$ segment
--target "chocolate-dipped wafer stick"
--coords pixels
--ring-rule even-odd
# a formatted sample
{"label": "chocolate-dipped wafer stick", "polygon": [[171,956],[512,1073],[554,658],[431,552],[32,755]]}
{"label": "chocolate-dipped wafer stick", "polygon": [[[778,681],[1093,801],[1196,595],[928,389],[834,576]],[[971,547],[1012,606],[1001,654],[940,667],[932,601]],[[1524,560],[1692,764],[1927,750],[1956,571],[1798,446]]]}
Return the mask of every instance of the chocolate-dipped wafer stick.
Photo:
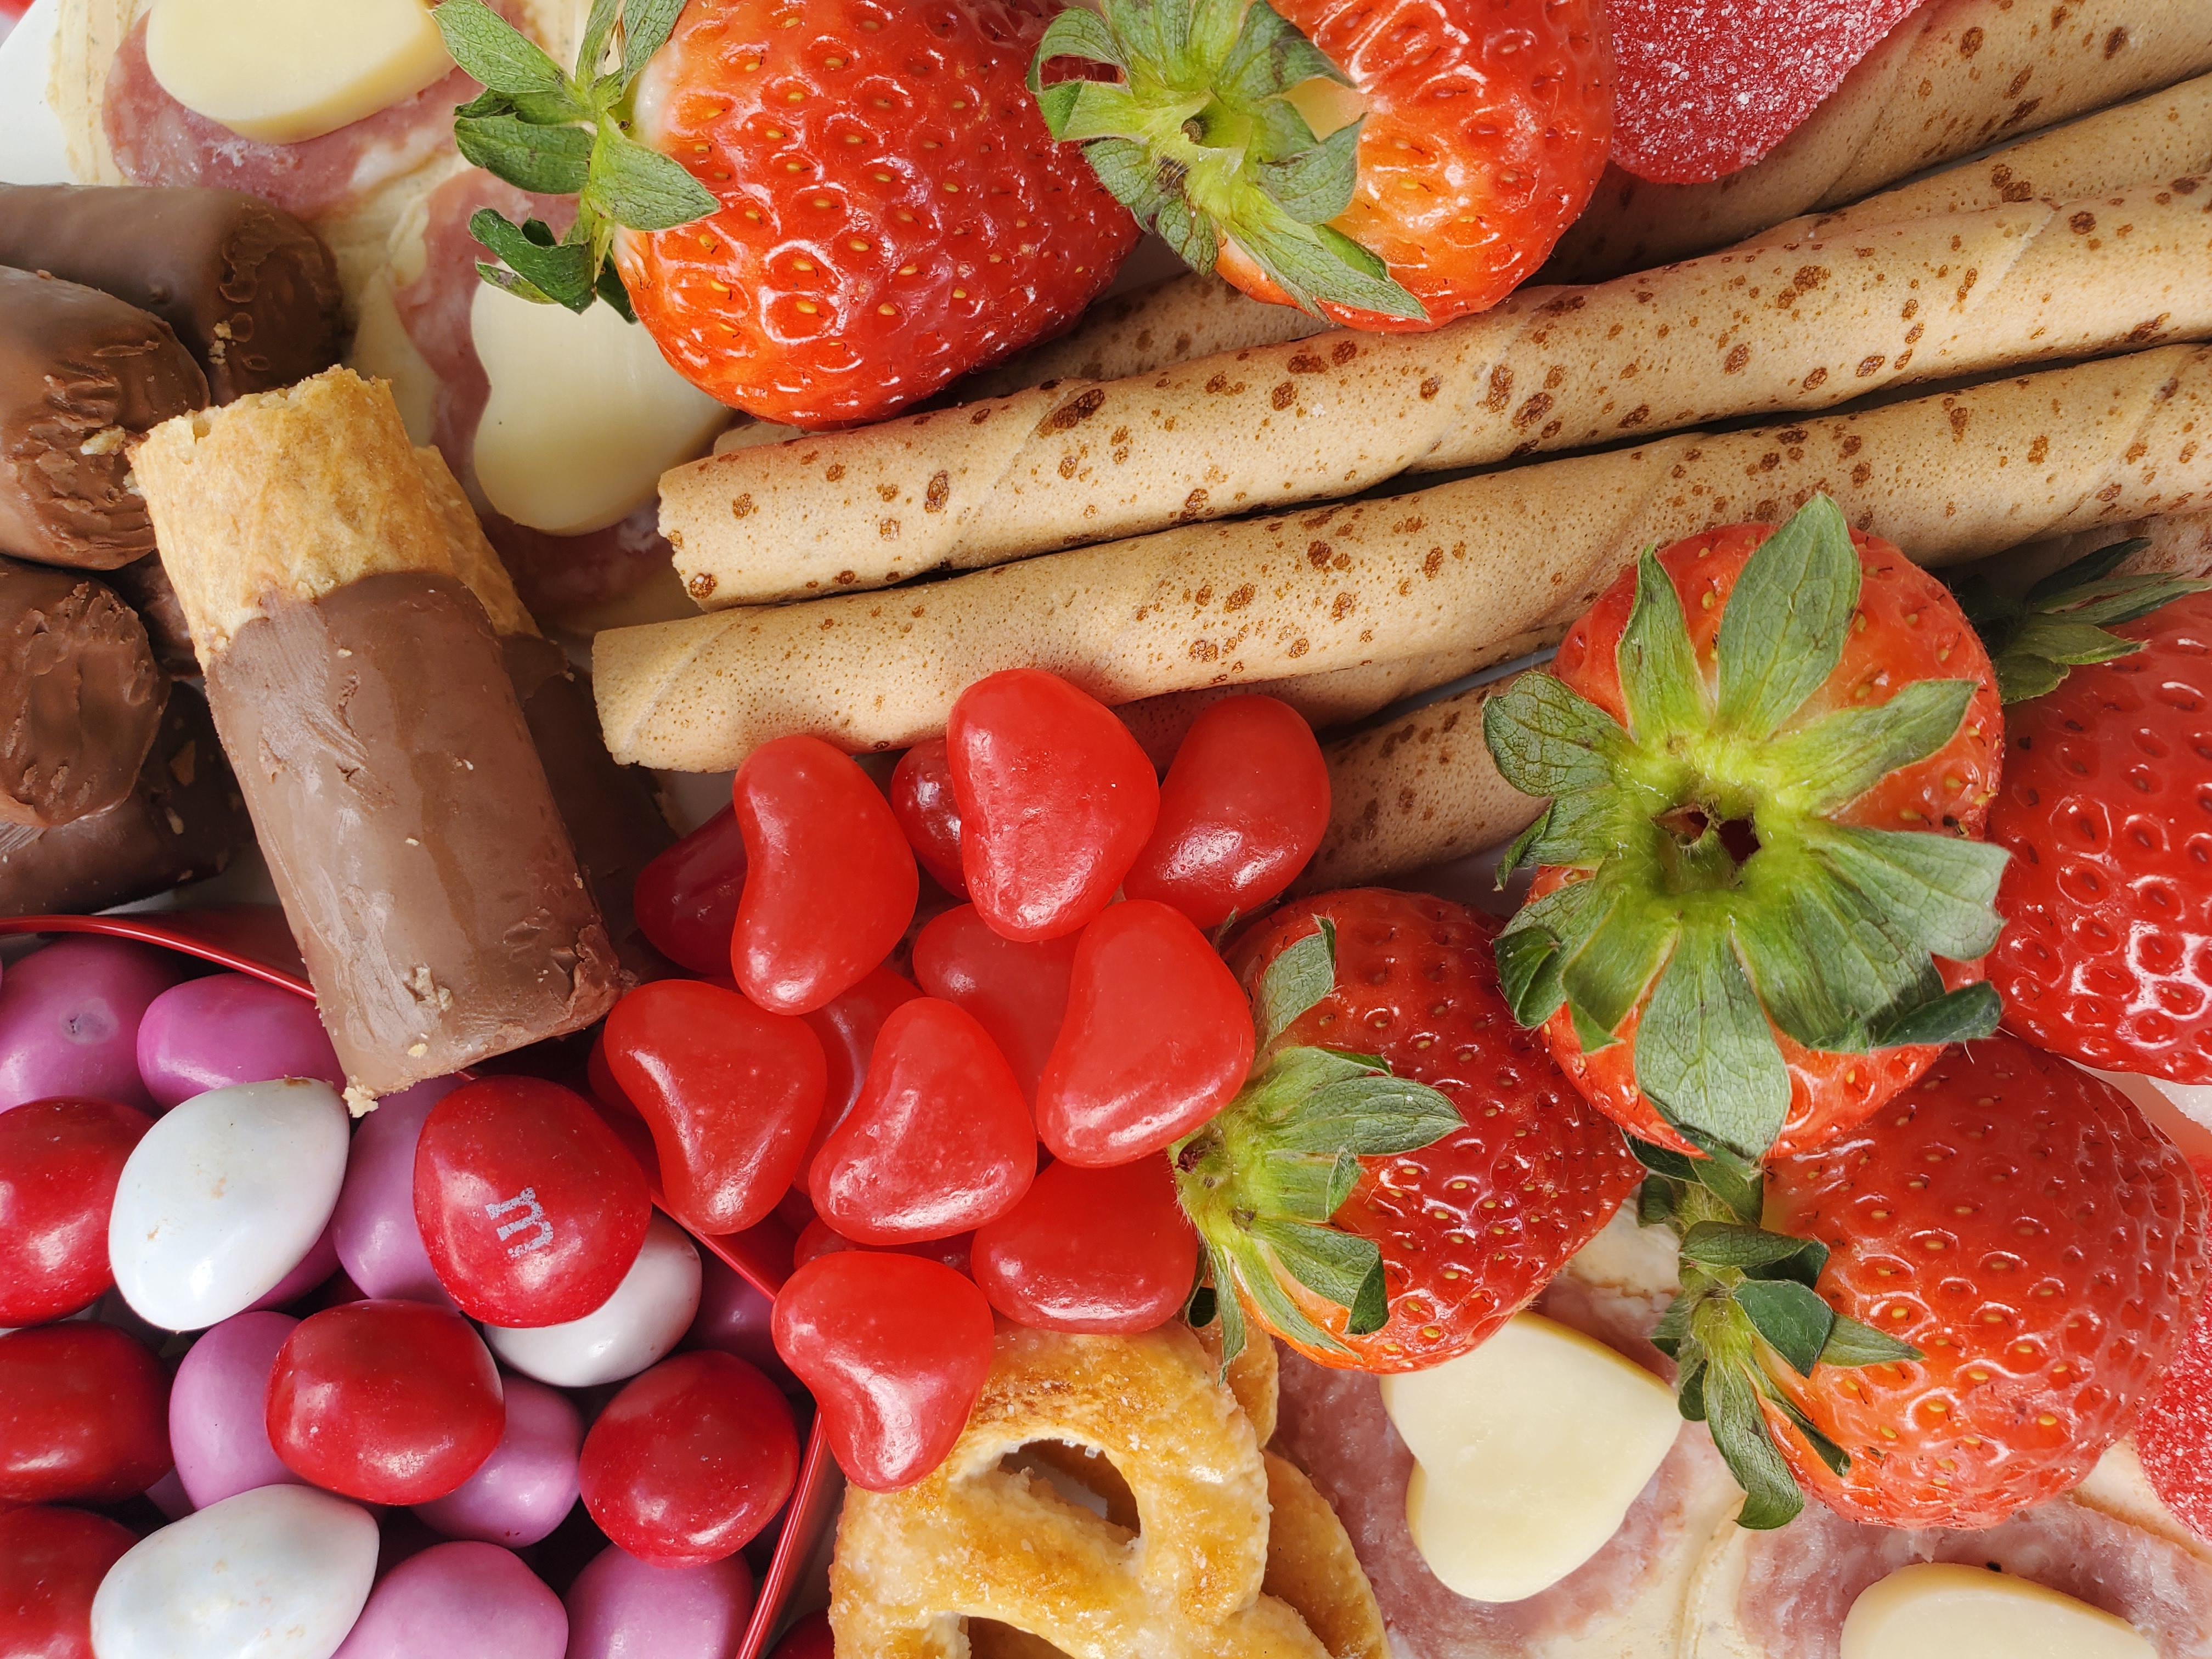
{"label": "chocolate-dipped wafer stick", "polygon": [[290,384],[335,364],[343,346],[343,298],[331,252],[307,225],[252,196],[210,188],[0,185],[0,265],[39,271],[105,291],[166,321],[204,368],[215,402]]}
{"label": "chocolate-dipped wafer stick", "polygon": [[454,561],[449,534],[386,387],[335,369],[286,392],[259,394],[160,427],[139,451],[137,467],[171,577],[189,620],[212,708],[356,1103],[592,1022],[612,1006],[623,980],[515,696],[491,622]]}
{"label": "chocolate-dipped wafer stick", "polygon": [[1773,152],[1752,167],[1708,185],[1654,185],[1609,167],[1583,216],[1566,232],[1539,280],[1589,283],[1730,243],[1800,214],[1841,205],[1947,161],[2212,70],[2212,8],[2200,0],[2081,0],[2064,5],[2016,4],[2016,0],[1931,0],[1909,15]]}
{"label": "chocolate-dipped wafer stick", "polygon": [[183,884],[222,873],[239,849],[251,844],[253,830],[201,694],[188,684],[173,686],[155,738],[128,798],[103,812],[48,830],[0,823],[0,916],[87,913],[152,896]]}
{"label": "chocolate-dipped wafer stick", "polygon": [[199,671],[184,611],[157,554],[149,556],[104,574],[103,580],[139,617],[159,667],[173,676],[197,676]]}
{"label": "chocolate-dipped wafer stick", "polygon": [[728,770],[769,738],[805,731],[854,750],[897,747],[940,729],[958,692],[986,673],[1024,665],[1060,672],[1110,705],[1158,695],[1480,648],[1570,621],[1642,548],[1718,524],[1783,517],[1817,490],[1835,496],[1850,517],[1932,564],[1969,559],[2032,538],[2201,506],[2212,494],[2212,349],[2166,348],[1892,404],[1854,416],[1815,417],[1725,434],[1691,434],[1481,475],[1409,495],[1175,531],[1021,562],[898,592],[856,594],[600,632],[594,642],[593,679],[610,748],[618,759],[688,770]]}
{"label": "chocolate-dipped wafer stick", "polygon": [[116,806],[133,790],[161,717],[167,686],[138,617],[104,584],[76,573],[0,559],[0,821],[42,830],[65,824]]}
{"label": "chocolate-dipped wafer stick", "polygon": [[204,374],[165,323],[97,289],[0,266],[0,553],[52,564],[106,571],[143,556],[154,548],[154,532],[143,500],[131,487],[131,445],[155,424],[207,404]]}

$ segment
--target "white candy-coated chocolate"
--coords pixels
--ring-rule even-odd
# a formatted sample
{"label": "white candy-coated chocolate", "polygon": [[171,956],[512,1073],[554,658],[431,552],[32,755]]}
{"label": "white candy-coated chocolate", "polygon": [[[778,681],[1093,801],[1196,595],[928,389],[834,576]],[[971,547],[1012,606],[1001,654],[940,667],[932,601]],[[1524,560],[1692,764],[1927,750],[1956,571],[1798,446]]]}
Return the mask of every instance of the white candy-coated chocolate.
{"label": "white candy-coated chocolate", "polygon": [[1922,1563],[1905,1566],[1869,1587],[1855,1601],[1840,1633],[1840,1659],[2156,1659],[2160,1650],[2125,1621],[2036,1583],[1969,1565]]}
{"label": "white candy-coated chocolate", "polygon": [[297,143],[336,131],[415,94],[445,76],[453,67],[423,0],[156,0],[149,19],[145,48],[155,78],[177,102],[247,138],[276,143]]}
{"label": "white candy-coated chocolate", "polygon": [[702,1267],[697,1249],[680,1228],[656,1212],[635,1263],[606,1303],[577,1320],[547,1327],[520,1328],[486,1326],[485,1342],[502,1361],[525,1375],[556,1387],[586,1388],[624,1380],[650,1367],[672,1350],[696,1315],[702,1286]]}
{"label": "white candy-coated chocolate", "polygon": [[689,384],[665,362],[649,334],[601,304],[578,316],[557,306],[532,303],[483,283],[475,295],[471,316],[474,343],[491,387],[473,451],[477,479],[491,507],[509,519],[550,534],[574,535],[615,524],[654,497],[662,471],[704,453],[733,412]]}
{"label": "white candy-coated chocolate", "polygon": [[1584,1334],[1539,1316],[1517,1315],[1480,1347],[1430,1370],[1382,1378],[1385,1409],[1418,1462],[1407,1490],[1407,1520],[1415,1543],[1436,1577],[1461,1595],[1492,1603],[1519,1601],[1558,1583],[1604,1547],[1671,1448],[1681,1423],[1669,1392],[1656,1377]]}

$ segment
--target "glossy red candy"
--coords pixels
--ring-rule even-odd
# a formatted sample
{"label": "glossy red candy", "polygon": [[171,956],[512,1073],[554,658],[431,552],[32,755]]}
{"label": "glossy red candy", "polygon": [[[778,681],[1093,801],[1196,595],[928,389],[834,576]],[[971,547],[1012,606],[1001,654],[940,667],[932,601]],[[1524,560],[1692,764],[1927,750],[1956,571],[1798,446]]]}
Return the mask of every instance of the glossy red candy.
{"label": "glossy red candy", "polygon": [[1009,939],[1036,940],[1071,934],[1104,909],[1154,829],[1160,796],[1155,771],[1136,740],[1107,708],[1054,674],[1022,668],[993,674],[970,686],[955,703],[947,727],[949,761],[962,826],[963,866],[970,899],[994,929]]}
{"label": "glossy red candy", "polygon": [[915,860],[886,799],[855,762],[817,738],[799,735],[775,740],[752,751],[733,781],[735,807],[747,854],[748,873],[731,947],[731,967],[739,988],[764,1009],[794,1015],[823,1006],[879,965],[900,940],[914,913],[920,886]]}
{"label": "glossy red candy", "polygon": [[471,1318],[507,1328],[544,1327],[579,1319],[607,1301],[636,1259],[651,1214],[645,1175],[608,1126],[581,1097],[549,1080],[510,1074],[467,1084],[444,1098],[426,1119],[416,1150],[412,1187],[416,1219],[439,1283]]}
{"label": "glossy red candy", "polygon": [[764,1012],[736,991],[695,981],[671,980],[642,986],[619,1001],[605,1026],[608,1064],[616,1081],[651,1129],[659,1161],[664,1208],[693,1231],[712,1236],[750,1227],[771,1212],[793,1182],[822,1111],[828,1072],[821,1042],[801,1018]]}
{"label": "glossy red candy", "polygon": [[1057,1161],[1041,1172],[1028,1194],[1012,1211],[976,1231],[970,1270],[993,1306],[1023,1325],[1079,1333],[1133,1333],[1152,1329],[1173,1316],[1190,1295],[1196,1266],[1198,1242],[1179,1205],[1166,1158],[1155,1155],[1110,1168],[1091,1169]]}
{"label": "glossy red candy", "polygon": [[639,1114],[614,1077],[606,1058],[605,1031],[604,1027],[594,1039],[586,1057],[586,1073],[587,1085],[593,1098],[600,1104],[628,1117],[637,1118]]}
{"label": "glossy red candy", "polygon": [[991,1369],[994,1328],[990,1307],[972,1281],[943,1265],[901,1253],[848,1250],[824,1255],[796,1270],[776,1299],[773,1328],[778,1352],[814,1395],[834,1455],[848,1479],[867,1490],[890,1491],[911,1485],[939,1466],[958,1437]]}
{"label": "glossy red candy", "polygon": [[21,1504],[118,1501],[143,1492],[172,1468],[166,1417],[169,1380],[151,1352],[125,1333],[108,1324],[75,1321],[0,1335],[0,1500]]}
{"label": "glossy red candy", "polygon": [[1037,1084],[1064,1020],[1079,935],[1030,943],[1008,939],[996,932],[973,905],[967,905],[946,911],[924,926],[915,940],[912,960],[916,980],[927,994],[957,1005],[978,1021],[999,1047],[1027,1101],[1034,1102]]}
{"label": "glossy red candy", "polygon": [[107,1570],[138,1540],[130,1530],[112,1520],[73,1509],[33,1507],[0,1513],[0,1653],[10,1659],[94,1659],[90,1632],[90,1610],[94,1594]]}
{"label": "glossy red candy", "polygon": [[422,1304],[392,1299],[348,1303],[313,1315],[293,1330],[275,1358],[266,1399],[266,1425],[271,1444],[286,1466],[313,1485],[368,1503],[411,1505],[444,1497],[466,1481],[495,1449],[506,1424],[501,1385],[495,1362],[474,1329],[456,1314]]}
{"label": "glossy red candy", "polygon": [[1249,1006],[1236,979],[1195,927],[1178,911],[1158,902],[1133,900],[1114,906],[1085,932],[1076,955],[1067,1015],[1039,1087],[1036,1119],[1040,1138],[1057,1158],[1092,1166],[1121,1164],[1161,1149],[1206,1121],[1234,1097],[1251,1070],[1255,1041]]}
{"label": "glossy red candy", "polygon": [[962,863],[961,823],[951,781],[947,745],[941,738],[917,744],[902,756],[893,774],[889,796],[893,811],[917,860],[938,884],[957,897],[969,896]]}
{"label": "glossy red candy", "polygon": [[963,1274],[969,1273],[975,1232],[963,1232],[940,1238],[889,1246],[863,1244],[836,1231],[830,1224],[817,1218],[801,1229],[793,1245],[793,1263],[794,1269],[817,1258],[842,1250],[890,1250],[940,1262]]}
{"label": "glossy red candy", "polygon": [[1228,698],[1206,708],[1185,736],[1162,784],[1159,820],[1122,884],[1126,897],[1158,900],[1176,907],[1200,928],[1212,930],[1234,915],[1248,915],[1283,891],[1316,852],[1328,823],[1331,799],[1328,774],[1318,742],[1306,720],[1277,698],[1249,696]]}
{"label": "glossy red candy", "polygon": [[665,957],[695,973],[719,975],[728,970],[732,939],[746,873],[744,847],[733,806],[724,809],[650,860],[640,872],[633,891],[635,916],[648,941]]}
{"label": "glossy red candy", "polygon": [[106,1229],[118,1181],[128,1154],[154,1122],[149,1115],[127,1107],[93,1099],[65,1098],[27,1103],[0,1114],[0,1328],[36,1325],[76,1312],[98,1298],[112,1283]]}
{"label": "glossy red candy", "polygon": [[1037,1164],[1035,1131],[1013,1075],[976,1020],[950,1003],[921,997],[895,1009],[884,1024],[860,1099],[844,1121],[827,1138],[810,1171],[809,1193],[821,1218],[846,1236],[866,1244],[895,1244],[967,1231],[1010,1208],[1029,1188]]}
{"label": "glossy red candy", "polygon": [[799,1448],[791,1411],[782,1395],[757,1369],[729,1354],[708,1349],[680,1354],[646,1371],[623,1388],[594,1422],[583,1443],[580,1471],[581,1498],[592,1518],[620,1547],[653,1565],[671,1568],[700,1565],[729,1557],[756,1536],[781,1509],[797,1481]]}
{"label": "glossy red candy", "polygon": [[802,1017],[821,1041],[828,1069],[824,1104],[794,1180],[803,1191],[814,1158],[830,1133],[843,1121],[860,1095],[878,1036],[891,1011],[921,994],[913,984],[889,967],[878,969],[830,1003]]}

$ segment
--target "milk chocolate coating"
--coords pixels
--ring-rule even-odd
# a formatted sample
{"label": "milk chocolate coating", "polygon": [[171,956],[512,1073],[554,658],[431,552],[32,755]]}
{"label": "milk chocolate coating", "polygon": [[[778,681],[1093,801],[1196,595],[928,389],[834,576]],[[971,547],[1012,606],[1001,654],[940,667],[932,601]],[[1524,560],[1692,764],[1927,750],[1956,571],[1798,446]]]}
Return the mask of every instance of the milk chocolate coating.
{"label": "milk chocolate coating", "polygon": [[52,276],[105,291],[166,321],[203,368],[216,403],[291,384],[335,364],[343,344],[343,295],[332,253],[313,231],[295,217],[250,195],[210,188],[0,185],[0,264]]}
{"label": "milk chocolate coating", "polygon": [[148,897],[223,872],[238,849],[251,844],[252,828],[202,696],[189,685],[173,686],[156,738],[128,799],[106,811],[51,830],[0,823],[0,916],[88,913]]}
{"label": "milk chocolate coating", "polygon": [[38,562],[96,570],[112,569],[151,553],[155,537],[144,501],[128,484],[130,438],[170,417],[206,406],[205,376],[165,322],[94,289],[0,266],[0,552]]}
{"label": "milk chocolate coating", "polygon": [[161,720],[167,686],[138,618],[106,585],[86,575],[0,559],[0,821],[47,830],[114,808],[132,792]]}
{"label": "milk chocolate coating", "polygon": [[174,677],[197,677],[200,672],[184,609],[159,556],[151,556],[105,574],[102,579],[138,614],[159,667]]}
{"label": "milk chocolate coating", "polygon": [[615,763],[606,749],[587,678],[575,671],[559,646],[534,635],[507,635],[500,641],[511,681],[547,775],[551,793],[612,942],[627,967],[661,969],[654,957],[637,954],[642,940],[635,926],[634,889],[643,866],[677,839],[657,801],[652,779],[643,769]]}
{"label": "milk chocolate coating", "polygon": [[208,696],[331,1035],[353,1090],[380,1096],[588,1024],[606,1012],[620,991],[619,971],[482,607],[460,581],[443,575],[410,572],[367,575],[313,600],[287,599],[245,624],[207,665]]}

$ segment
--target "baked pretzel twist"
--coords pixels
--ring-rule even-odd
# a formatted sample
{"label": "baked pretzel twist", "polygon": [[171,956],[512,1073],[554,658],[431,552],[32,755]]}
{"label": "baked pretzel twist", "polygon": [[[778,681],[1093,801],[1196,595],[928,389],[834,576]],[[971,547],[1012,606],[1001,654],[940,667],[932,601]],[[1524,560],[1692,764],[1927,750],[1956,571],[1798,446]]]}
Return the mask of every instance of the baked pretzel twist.
{"label": "baked pretzel twist", "polygon": [[[1340,1525],[1302,1504],[1296,1470],[1270,1468],[1239,1393],[1273,1419],[1273,1355],[1239,1365],[1231,1393],[1189,1329],[1176,1323],[1139,1337],[1079,1336],[1019,1329],[999,1336],[994,1370],[962,1437],[938,1471],[898,1493],[848,1492],[831,1571],[831,1623],[842,1659],[967,1659],[967,1620],[977,1620],[975,1653],[1039,1652],[1038,1642],[1076,1659],[1345,1659],[1382,1652],[1381,1619]],[[1094,1454],[1109,1464],[1091,1484],[1109,1502],[1106,1517],[1068,1499],[1039,1473],[1002,1467],[1002,1460],[1035,1443],[1056,1443],[1041,1461],[1083,1478]],[[1290,1554],[1270,1559],[1270,1484],[1284,1489]],[[1317,1591],[1316,1625],[1262,1585],[1297,1595],[1309,1584]]]}

